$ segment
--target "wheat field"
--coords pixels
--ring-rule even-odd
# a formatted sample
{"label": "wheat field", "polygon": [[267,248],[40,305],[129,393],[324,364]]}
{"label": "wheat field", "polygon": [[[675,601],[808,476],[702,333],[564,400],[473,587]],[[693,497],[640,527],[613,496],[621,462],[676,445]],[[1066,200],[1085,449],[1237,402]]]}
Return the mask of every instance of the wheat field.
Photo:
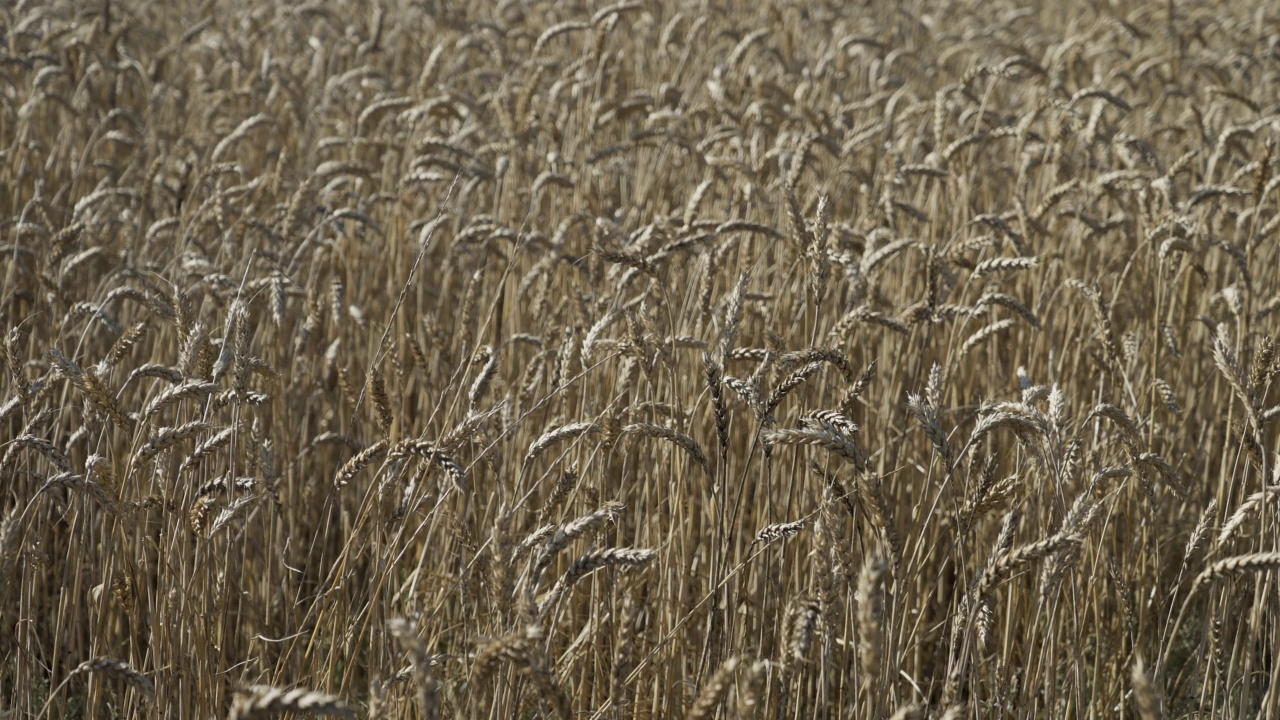
{"label": "wheat field", "polygon": [[243,0],[17,0],[0,12],[0,718],[693,718],[1280,718],[1280,352],[1280,99],[1280,10],[1260,2],[924,0],[844,2],[321,0],[292,4]]}

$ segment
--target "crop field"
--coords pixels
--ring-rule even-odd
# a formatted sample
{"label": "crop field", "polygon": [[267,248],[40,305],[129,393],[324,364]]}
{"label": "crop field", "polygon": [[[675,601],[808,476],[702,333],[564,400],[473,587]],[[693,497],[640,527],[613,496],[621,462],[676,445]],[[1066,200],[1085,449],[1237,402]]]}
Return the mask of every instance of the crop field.
{"label": "crop field", "polygon": [[1280,8],[1265,2],[928,0],[710,1],[392,0],[13,0],[0,4],[0,719],[356,717],[597,720],[648,719],[1280,718]]}

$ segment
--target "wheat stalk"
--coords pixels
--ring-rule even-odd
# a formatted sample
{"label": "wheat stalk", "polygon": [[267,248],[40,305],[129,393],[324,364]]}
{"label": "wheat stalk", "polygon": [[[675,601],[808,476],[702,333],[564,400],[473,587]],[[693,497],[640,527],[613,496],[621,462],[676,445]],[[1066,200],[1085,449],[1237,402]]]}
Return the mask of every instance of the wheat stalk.
{"label": "wheat stalk", "polygon": [[303,688],[284,689],[266,685],[250,685],[238,691],[228,716],[229,720],[249,720],[257,718],[268,718],[282,713],[293,712],[315,715],[354,718],[356,713],[339,698]]}

